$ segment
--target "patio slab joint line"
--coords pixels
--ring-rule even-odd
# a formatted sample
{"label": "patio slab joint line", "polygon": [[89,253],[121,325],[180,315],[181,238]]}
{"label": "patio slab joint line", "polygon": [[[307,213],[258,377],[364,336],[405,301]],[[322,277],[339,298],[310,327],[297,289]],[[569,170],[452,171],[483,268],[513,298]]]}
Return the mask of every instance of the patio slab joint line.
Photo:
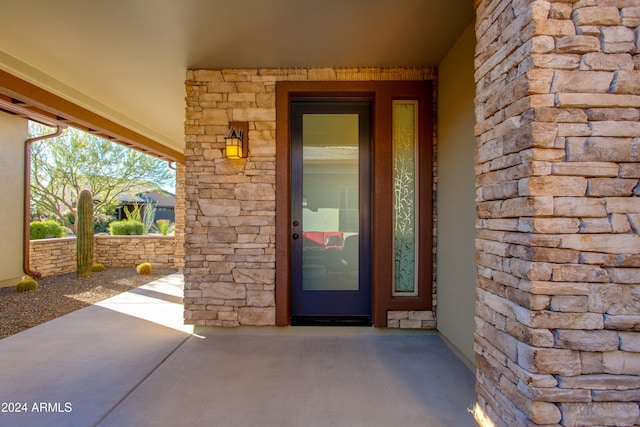
{"label": "patio slab joint line", "polygon": [[138,382],[120,399],[94,424],[94,427],[98,426],[115,410],[141,385],[161,366],[181,347],[184,345],[187,340],[194,335],[190,334],[185,337],[174,349],[170,352],[151,370]]}

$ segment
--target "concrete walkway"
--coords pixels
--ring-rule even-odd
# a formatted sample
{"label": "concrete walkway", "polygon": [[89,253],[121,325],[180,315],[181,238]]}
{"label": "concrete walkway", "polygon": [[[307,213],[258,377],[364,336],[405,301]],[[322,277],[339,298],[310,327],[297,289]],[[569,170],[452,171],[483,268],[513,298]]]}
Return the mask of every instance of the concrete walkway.
{"label": "concrete walkway", "polygon": [[435,334],[387,331],[370,328],[273,328],[199,329],[195,332],[182,324],[182,275],[175,274],[0,341],[0,426],[7,426],[275,426],[279,427],[348,426],[386,427],[439,426],[476,426],[468,410],[474,403],[474,376]]}

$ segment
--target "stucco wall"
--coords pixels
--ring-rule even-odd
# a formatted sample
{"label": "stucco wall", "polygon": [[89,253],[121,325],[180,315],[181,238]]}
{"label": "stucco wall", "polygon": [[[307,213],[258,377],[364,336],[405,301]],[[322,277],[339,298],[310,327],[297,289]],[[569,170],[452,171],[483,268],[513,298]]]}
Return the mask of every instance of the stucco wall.
{"label": "stucco wall", "polygon": [[0,211],[0,253],[0,286],[15,285],[22,274],[22,242],[23,222],[22,218],[23,208],[23,169],[24,157],[23,152],[24,142],[28,137],[28,129],[26,120],[4,113],[0,113],[0,148],[2,152],[0,159],[0,199],[2,207]]}
{"label": "stucco wall", "polygon": [[475,43],[474,27],[472,23],[439,66],[440,76],[438,90],[438,156],[437,215],[438,219],[437,268],[438,331],[464,356],[469,365],[474,359],[473,346],[475,289],[475,251],[474,247],[475,223],[474,124],[475,126],[473,63]]}

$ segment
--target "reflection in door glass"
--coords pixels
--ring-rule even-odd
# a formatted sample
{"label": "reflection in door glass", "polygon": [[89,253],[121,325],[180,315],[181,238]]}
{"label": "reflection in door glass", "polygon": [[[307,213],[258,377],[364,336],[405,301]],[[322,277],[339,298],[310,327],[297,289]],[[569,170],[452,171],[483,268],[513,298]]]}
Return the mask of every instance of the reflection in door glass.
{"label": "reflection in door glass", "polygon": [[303,260],[303,290],[357,290],[359,285],[358,272],[359,244],[359,143],[358,114],[303,114],[303,196],[302,200]]}

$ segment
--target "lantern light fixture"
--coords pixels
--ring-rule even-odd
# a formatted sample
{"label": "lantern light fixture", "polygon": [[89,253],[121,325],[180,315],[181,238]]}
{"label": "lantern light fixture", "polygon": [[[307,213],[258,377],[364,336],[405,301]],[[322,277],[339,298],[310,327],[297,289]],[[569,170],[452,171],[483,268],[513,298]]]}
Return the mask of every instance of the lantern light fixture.
{"label": "lantern light fixture", "polygon": [[228,159],[239,159],[246,158],[248,153],[248,122],[231,122],[229,126],[229,131],[228,136],[225,137],[225,154]]}

